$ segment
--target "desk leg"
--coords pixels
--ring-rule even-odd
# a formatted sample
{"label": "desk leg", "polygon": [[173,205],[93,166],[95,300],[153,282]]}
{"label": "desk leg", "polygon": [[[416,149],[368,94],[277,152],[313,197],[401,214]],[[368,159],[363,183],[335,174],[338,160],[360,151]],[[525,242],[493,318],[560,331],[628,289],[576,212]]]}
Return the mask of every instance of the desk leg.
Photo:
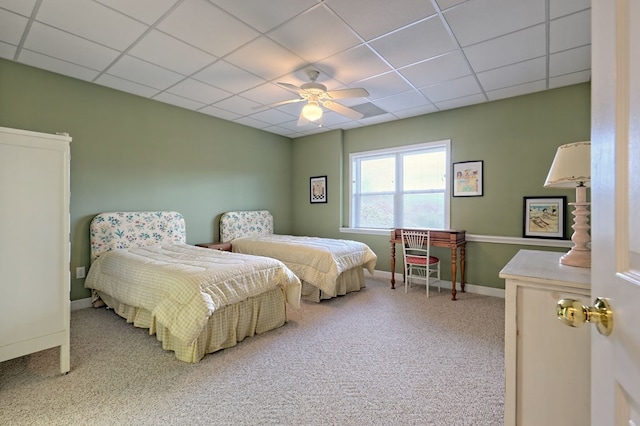
{"label": "desk leg", "polygon": [[461,273],[461,291],[465,293],[465,285],[466,281],[465,268],[466,248],[466,244],[463,244],[460,249],[461,255],[460,263]]}
{"label": "desk leg", "polygon": [[451,287],[452,299],[450,300],[457,300],[456,297],[456,285],[457,263],[457,249],[454,245],[451,250],[451,260],[452,282],[452,289]]}
{"label": "desk leg", "polygon": [[395,289],[395,242],[392,241],[391,244],[391,289]]}

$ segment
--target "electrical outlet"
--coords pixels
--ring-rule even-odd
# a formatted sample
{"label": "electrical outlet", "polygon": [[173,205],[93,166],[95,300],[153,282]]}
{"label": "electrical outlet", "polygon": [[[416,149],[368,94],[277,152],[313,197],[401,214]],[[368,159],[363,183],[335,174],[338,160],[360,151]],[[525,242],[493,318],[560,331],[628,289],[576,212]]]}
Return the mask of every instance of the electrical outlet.
{"label": "electrical outlet", "polygon": [[76,270],[76,279],[80,279],[85,278],[85,267],[83,266],[81,267],[77,267]]}

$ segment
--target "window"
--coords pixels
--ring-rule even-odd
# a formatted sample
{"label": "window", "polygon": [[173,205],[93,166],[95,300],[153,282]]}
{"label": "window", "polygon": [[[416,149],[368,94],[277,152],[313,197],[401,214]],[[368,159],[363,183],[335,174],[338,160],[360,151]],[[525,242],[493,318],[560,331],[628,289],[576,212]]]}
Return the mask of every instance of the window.
{"label": "window", "polygon": [[450,185],[447,176],[447,169],[449,162],[450,140],[442,141],[382,150],[354,153],[350,154],[351,174],[351,228],[389,229],[394,228],[449,228],[449,197]]}

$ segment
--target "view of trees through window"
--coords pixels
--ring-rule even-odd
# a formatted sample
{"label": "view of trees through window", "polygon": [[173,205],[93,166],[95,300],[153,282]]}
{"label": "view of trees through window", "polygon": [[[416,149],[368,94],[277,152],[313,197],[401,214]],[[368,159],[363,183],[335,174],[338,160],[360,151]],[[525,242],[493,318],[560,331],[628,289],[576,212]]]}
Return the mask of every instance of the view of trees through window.
{"label": "view of trees through window", "polygon": [[449,141],[403,147],[389,150],[351,154],[352,180],[352,227],[359,228],[448,228],[448,183],[447,172]]}

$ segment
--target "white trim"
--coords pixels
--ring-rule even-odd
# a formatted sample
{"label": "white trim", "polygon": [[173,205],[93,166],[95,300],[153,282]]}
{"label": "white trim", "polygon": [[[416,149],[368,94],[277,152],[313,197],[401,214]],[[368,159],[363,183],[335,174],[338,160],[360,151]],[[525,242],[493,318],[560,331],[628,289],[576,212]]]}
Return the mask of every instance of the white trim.
{"label": "white trim", "polygon": [[91,307],[91,298],[83,298],[85,299],[80,299],[71,301],[71,311],[73,311],[87,308]]}
{"label": "white trim", "polygon": [[[465,283],[465,292],[501,298],[505,299],[505,290],[503,289]],[[374,273],[374,278],[383,279],[388,280],[390,286],[391,272],[375,270]],[[399,287],[398,284],[403,285],[403,278],[402,274],[395,273],[396,291]],[[441,280],[441,289],[450,291],[451,287],[451,282],[446,280]],[[460,292],[460,288],[458,284],[457,291]]]}
{"label": "white trim", "polygon": [[[528,238],[501,236],[482,235],[466,234],[466,242],[473,242],[507,244],[542,247],[556,247],[569,248],[573,247],[573,242],[569,240],[558,240],[550,239]],[[392,229],[351,228],[345,227],[339,228],[339,232],[344,233],[361,234],[387,236],[390,238]]]}

